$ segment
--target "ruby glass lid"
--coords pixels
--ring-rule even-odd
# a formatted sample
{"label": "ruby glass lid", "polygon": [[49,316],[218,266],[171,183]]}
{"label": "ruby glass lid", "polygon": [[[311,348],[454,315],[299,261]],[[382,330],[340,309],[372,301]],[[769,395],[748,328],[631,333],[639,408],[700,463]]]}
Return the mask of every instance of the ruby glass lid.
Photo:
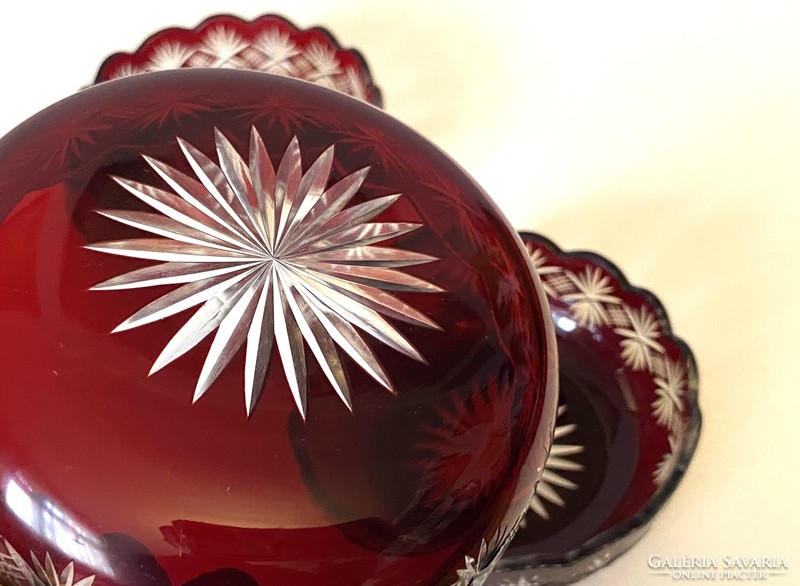
{"label": "ruby glass lid", "polygon": [[488,197],[440,150],[378,109],[348,95],[286,76],[219,69],[185,69],[136,75],[95,85],[41,112],[0,140],[0,333],[5,341],[0,427],[0,580],[19,585],[169,586],[279,584],[480,585],[508,544],[544,465],[556,413],[555,340],[543,292],[520,240]]}

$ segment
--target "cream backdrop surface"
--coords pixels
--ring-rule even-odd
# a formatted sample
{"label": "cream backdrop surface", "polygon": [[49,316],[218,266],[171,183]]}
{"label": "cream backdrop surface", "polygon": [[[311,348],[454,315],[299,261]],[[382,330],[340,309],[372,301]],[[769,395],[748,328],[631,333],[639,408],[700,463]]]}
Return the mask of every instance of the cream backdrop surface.
{"label": "cream backdrop surface", "polygon": [[4,55],[0,131],[5,132],[30,115],[91,81],[102,58],[113,51],[134,49],[151,32],[170,25],[193,26],[207,15],[222,11],[253,17],[265,12],[280,12],[304,27],[320,23],[332,29],[343,43],[363,50],[385,95],[387,110],[440,145],[474,175],[518,227],[542,232],[564,247],[594,249],[616,262],[633,282],[652,289],[666,304],[676,332],[693,346],[701,370],[701,403],[705,418],[699,449],[684,481],[643,540],[622,558],[584,582],[599,585],[672,583],[672,579],[650,573],[647,556],[784,556],[790,575],[769,579],[775,584],[800,584],[800,422],[800,393],[796,375],[800,358],[800,17],[799,2],[469,2],[336,0],[169,2],[140,0],[113,2],[5,3],[0,49]]}

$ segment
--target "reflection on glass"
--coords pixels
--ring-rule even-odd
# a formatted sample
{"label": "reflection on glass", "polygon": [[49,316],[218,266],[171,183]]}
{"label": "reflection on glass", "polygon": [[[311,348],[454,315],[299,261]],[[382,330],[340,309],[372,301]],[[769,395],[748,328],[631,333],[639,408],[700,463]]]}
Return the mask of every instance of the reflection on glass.
{"label": "reflection on glass", "polygon": [[32,491],[25,481],[18,477],[10,479],[4,490],[4,501],[9,510],[38,536],[43,540],[51,544],[67,557],[100,573],[113,577],[113,573],[99,539],[82,526],[66,512],[46,496]]}
{"label": "reflection on glass", "polygon": [[574,331],[578,324],[572,319],[566,316],[562,315],[557,318],[555,323],[556,323],[557,328],[564,332],[568,333]]}

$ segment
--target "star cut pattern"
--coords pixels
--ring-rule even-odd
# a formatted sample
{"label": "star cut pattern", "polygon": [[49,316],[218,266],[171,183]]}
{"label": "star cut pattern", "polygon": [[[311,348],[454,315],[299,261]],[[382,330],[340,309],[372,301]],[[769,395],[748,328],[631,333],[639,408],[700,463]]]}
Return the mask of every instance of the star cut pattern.
{"label": "star cut pattern", "polygon": [[469,555],[465,556],[464,568],[456,571],[458,579],[450,586],[483,586],[491,573],[515,535],[519,525],[519,520],[515,524],[498,528],[488,543],[485,539],[481,539],[477,559]]}
{"label": "star cut pattern", "polygon": [[660,487],[664,485],[671,476],[677,463],[677,458],[679,446],[678,436],[674,435],[670,435],[668,439],[669,450],[661,457],[653,473],[653,479],[655,484]]}
{"label": "star cut pattern", "polygon": [[609,319],[606,304],[620,304],[620,299],[613,295],[613,288],[608,277],[603,275],[597,267],[592,272],[588,266],[580,276],[570,272],[564,273],[573,283],[578,291],[561,295],[564,300],[570,302],[570,308],[577,322],[581,325],[591,329],[599,325],[607,323]]}
{"label": "star cut pattern", "polygon": [[[529,509],[545,520],[550,519],[550,514],[545,503],[546,502],[558,507],[565,507],[565,502],[558,490],[568,490],[573,491],[579,488],[578,484],[564,476],[562,472],[573,472],[585,470],[585,465],[575,460],[575,456],[584,452],[584,445],[565,443],[564,438],[574,433],[577,429],[577,423],[563,423],[555,427],[552,446],[545,464],[543,473],[538,485],[529,505]],[[567,405],[559,405],[557,412],[557,420],[563,417],[567,410]]]}
{"label": "star cut pattern", "polygon": [[598,267],[586,266],[582,273],[577,273],[555,263],[545,247],[527,241],[526,246],[531,261],[541,280],[548,297],[559,300],[568,306],[572,316],[579,325],[591,329],[600,327],[609,328],[619,340],[620,357],[624,365],[634,371],[644,371],[651,379],[655,399],[650,406],[654,422],[668,429],[668,449],[653,471],[653,482],[659,488],[668,477],[674,465],[676,447],[680,446],[686,425],[683,418],[683,409],[688,380],[685,365],[670,361],[662,342],[665,335],[661,321],[652,309],[643,304],[636,309],[621,299],[618,283]]}
{"label": "star cut pattern", "polygon": [[417,444],[417,455],[411,467],[423,473],[422,493],[429,506],[438,507],[445,503],[452,510],[464,510],[475,505],[481,497],[491,493],[497,486],[496,479],[501,477],[509,458],[507,420],[500,415],[513,411],[513,393],[506,382],[499,383],[495,381],[483,388],[475,388],[468,398],[462,398],[454,394],[448,403],[437,408],[438,420],[436,425],[423,425],[426,439]]}
{"label": "star cut pattern", "polygon": [[422,224],[372,221],[402,196],[395,193],[348,206],[365,180],[370,167],[362,168],[329,185],[335,147],[328,147],[304,173],[299,142],[295,137],[284,151],[276,172],[259,132],[252,127],[247,163],[220,130],[214,130],[218,164],[181,138],[177,140],[195,178],[149,156],[143,158],[172,191],[115,176],[112,180],[154,211],[97,210],[107,218],[157,236],[95,243],[86,248],[109,254],[161,262],[123,274],[94,286],[93,290],[120,290],[169,285],[179,286],[148,304],[120,324],[114,333],[139,327],[200,306],[165,346],[151,368],[151,374],[174,362],[216,330],[194,391],[194,402],[201,398],[241,348],[245,348],[244,391],[247,414],[251,416],[266,380],[273,344],[277,347],[289,387],[300,414],[306,416],[307,372],[305,347],[309,349],[338,396],[352,410],[348,375],[338,351],[342,351],[379,384],[394,394],[393,384],[363,334],[423,364],[426,360],[387,318],[435,330],[440,328],[434,321],[396,296],[394,292],[437,293],[444,289],[398,269],[438,260],[430,255],[376,244],[416,231]]}
{"label": "star cut pattern", "polygon": [[625,338],[621,342],[623,360],[634,370],[653,370],[652,358],[653,354],[664,354],[664,347],[657,341],[661,335],[660,326],[656,317],[642,305],[638,312],[624,306],[631,327],[615,328],[614,332]]}
{"label": "star cut pattern", "polygon": [[289,31],[271,27],[250,39],[230,26],[219,25],[206,29],[195,44],[166,40],[149,50],[149,58],[142,64],[137,66],[129,61],[120,61],[108,75],[110,80],[150,72],[187,68],[216,68],[257,71],[297,78],[345,93],[363,101],[369,101],[369,93],[366,80],[356,67],[342,64],[335,47],[315,41],[302,46],[295,41]]}
{"label": "star cut pattern", "polygon": [[31,552],[31,564],[27,563],[8,541],[0,536],[0,584],[10,586],[92,586],[96,577],[90,576],[77,580],[75,576],[74,561],[67,564],[60,573],[56,569],[49,553],[45,554],[44,563],[40,562],[36,555]]}
{"label": "star cut pattern", "polygon": [[539,276],[544,290],[547,295],[551,297],[557,297],[558,294],[544,277],[548,275],[557,275],[562,270],[557,266],[548,266],[546,259],[540,248],[535,248],[531,242],[526,242],[525,245],[531,261],[536,272]]}
{"label": "star cut pattern", "polygon": [[685,393],[686,376],[683,366],[679,363],[669,360],[665,362],[665,376],[655,376],[656,387],[656,400],[652,403],[653,413],[660,425],[669,427],[674,430],[680,422],[680,414],[684,409],[682,400]]}

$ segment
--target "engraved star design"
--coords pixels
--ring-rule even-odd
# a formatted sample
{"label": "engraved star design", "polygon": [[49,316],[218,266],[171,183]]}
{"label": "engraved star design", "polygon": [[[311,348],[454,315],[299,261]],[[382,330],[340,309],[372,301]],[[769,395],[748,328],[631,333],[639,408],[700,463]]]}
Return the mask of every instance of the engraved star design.
{"label": "engraved star design", "polygon": [[203,43],[192,56],[188,63],[195,67],[225,68],[238,69],[247,69],[239,54],[250,45],[234,30],[221,25],[207,31]]}
{"label": "engraved star design", "polygon": [[235,109],[238,113],[237,117],[251,123],[259,123],[273,125],[279,125],[284,132],[288,134],[294,129],[299,129],[304,123],[321,124],[321,116],[310,110],[299,111],[298,104],[283,93],[274,93],[258,101],[258,103],[243,106]]}
{"label": "engraved star design", "polygon": [[498,529],[488,543],[482,538],[477,559],[469,555],[465,556],[464,568],[456,571],[458,579],[452,586],[483,586],[497,563],[516,533],[518,526],[518,522],[511,526]]}
{"label": "engraved star design", "polygon": [[115,127],[112,121],[96,117],[88,121],[79,121],[75,119],[69,119],[63,120],[56,130],[50,134],[48,144],[56,147],[50,157],[50,162],[55,162],[61,165],[69,165],[74,162],[80,163],[82,159],[88,156],[92,148],[98,144],[98,134]]}
{"label": "engraved star design", "polygon": [[505,384],[490,384],[485,389],[476,391],[466,400],[453,395],[450,405],[438,409],[440,420],[437,426],[424,425],[428,440],[418,445],[420,457],[412,466],[425,474],[423,483],[429,505],[435,506],[447,501],[448,507],[466,509],[497,487],[496,479],[501,476],[509,458],[507,425],[503,425],[503,418],[500,414],[512,411],[513,395]]}
{"label": "engraved star design", "polygon": [[[376,162],[387,170],[394,171],[407,172],[412,163],[397,150],[380,129],[365,125],[361,125],[345,120],[338,120],[333,123],[342,123],[342,128],[347,125],[348,135],[343,141],[351,148],[352,153],[362,154],[377,158]],[[423,185],[428,186],[422,180]]]}
{"label": "engraved star design", "polygon": [[653,369],[652,358],[653,353],[663,354],[664,348],[657,340],[661,336],[660,325],[656,317],[644,306],[640,307],[638,312],[628,307],[624,306],[631,328],[617,328],[613,331],[624,338],[621,342],[621,355],[625,364],[634,370]]}
{"label": "engraved star design", "polygon": [[76,581],[75,575],[74,562],[71,562],[64,567],[61,573],[57,571],[49,553],[46,553],[43,565],[35,555],[31,553],[32,566],[28,564],[16,550],[4,539],[0,536],[0,542],[6,552],[0,551],[0,584],[12,586],[92,586],[95,576],[90,576]]}
{"label": "engraved star design", "polygon": [[356,68],[348,67],[345,71],[345,77],[349,91],[344,91],[355,97],[363,101],[368,101],[368,99],[366,83],[362,74]]}
{"label": "engraved star design", "polygon": [[681,420],[679,415],[683,410],[683,403],[682,399],[685,391],[686,377],[684,368],[680,363],[667,360],[665,364],[665,375],[654,377],[656,398],[652,404],[653,414],[659,424],[674,430],[679,425]]}
{"label": "engraved star design", "polygon": [[150,126],[160,129],[169,124],[188,118],[195,118],[201,113],[211,111],[218,102],[218,98],[205,95],[198,95],[187,101],[182,88],[165,89],[161,94],[161,99],[154,101],[150,95],[146,100],[132,101],[120,107],[114,118],[131,123],[137,129],[145,129]]}
{"label": "engraved star design", "polygon": [[621,300],[612,294],[614,289],[608,276],[604,276],[596,266],[593,271],[588,266],[582,275],[576,275],[570,272],[565,273],[572,282],[579,292],[563,295],[563,299],[571,303],[570,308],[576,321],[582,326],[590,328],[609,323],[610,319],[604,304],[620,304]]}
{"label": "engraved star design", "polygon": [[186,45],[176,42],[167,41],[159,45],[154,51],[147,65],[148,71],[159,71],[183,68],[195,52],[195,49]]}
{"label": "engraved star design", "polygon": [[128,77],[140,74],[147,71],[128,62],[124,62],[113,70],[109,77],[110,80]]}
{"label": "engraved star design", "polygon": [[425,328],[440,329],[430,318],[387,291],[429,293],[443,291],[440,287],[397,269],[437,260],[429,255],[375,244],[418,230],[418,223],[371,222],[400,198],[400,194],[382,196],[348,207],[368,174],[367,166],[328,186],[334,155],[332,145],[303,174],[299,141],[291,140],[275,172],[261,136],[253,127],[247,164],[220,130],[214,132],[219,165],[184,140],[177,141],[196,177],[191,177],[153,158],[143,157],[172,191],[114,176],[119,185],[155,211],[98,210],[108,218],[160,237],[98,242],[86,248],[110,254],[162,262],[130,272],[93,286],[96,291],[172,285],[181,285],[140,309],[116,328],[115,333],[142,326],[201,305],[164,348],[151,368],[151,375],[183,355],[216,330],[194,391],[194,402],[201,398],[241,348],[245,348],[244,390],[247,413],[252,414],[267,375],[273,343],[277,346],[288,384],[301,415],[306,416],[307,373],[305,349],[307,345],[340,399],[352,410],[348,377],[338,351],[343,351],[386,390],[395,393],[389,377],[365,339],[363,332],[409,358],[425,363],[423,356],[384,316]]}
{"label": "engraved star design", "polygon": [[[576,431],[577,423],[557,425],[554,431],[552,446],[544,467],[544,471],[529,505],[530,510],[534,511],[540,518],[547,520],[551,517],[544,502],[563,508],[565,503],[558,489],[574,491],[580,487],[561,473],[567,471],[571,472],[584,470],[585,466],[573,458],[584,451],[584,446],[564,443],[563,439]],[[560,405],[556,414],[559,420],[567,411],[567,405]]]}
{"label": "engraved star design", "polygon": [[653,473],[653,482],[658,487],[662,486],[671,476],[677,463],[677,456],[678,440],[674,435],[670,435],[668,439],[669,449],[662,457]]}
{"label": "engraved star design", "polygon": [[547,281],[547,276],[561,273],[561,268],[557,266],[546,265],[547,260],[544,254],[540,248],[535,248],[534,244],[526,241],[525,245],[533,266],[536,271],[545,292],[550,298],[558,299],[558,294]]}
{"label": "engraved star design", "polygon": [[303,78],[319,85],[333,89],[337,89],[333,80],[336,76],[341,75],[341,66],[337,57],[335,51],[318,43],[313,43],[306,47],[305,58],[308,64],[308,70],[304,71]]}
{"label": "engraved star design", "polygon": [[295,68],[292,60],[302,53],[301,49],[293,42],[287,32],[276,29],[269,29],[257,37],[253,42],[252,47],[260,54],[256,65],[259,70],[269,73],[291,76],[295,74]]}
{"label": "engraved star design", "polygon": [[[477,580],[481,578],[481,571],[479,567],[480,561],[476,561],[472,556],[465,556],[465,565],[464,569],[457,570],[458,581],[452,585],[455,586],[477,586]],[[485,552],[486,543],[484,540],[481,545],[481,553]],[[481,584],[482,582],[486,579],[482,579]]]}

